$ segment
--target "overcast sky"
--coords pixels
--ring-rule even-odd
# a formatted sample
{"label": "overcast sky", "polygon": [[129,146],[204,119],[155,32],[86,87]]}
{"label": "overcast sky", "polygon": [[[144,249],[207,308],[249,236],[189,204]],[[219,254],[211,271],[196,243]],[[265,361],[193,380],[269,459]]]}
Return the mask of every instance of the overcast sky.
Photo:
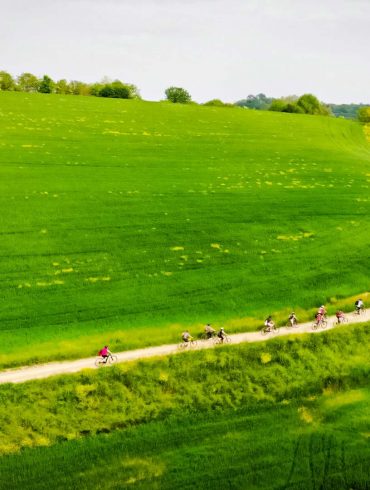
{"label": "overcast sky", "polygon": [[90,82],[97,81],[106,76],[137,84],[144,99],[158,100],[164,97],[164,89],[171,85],[182,86],[190,92],[194,100],[201,102],[214,98],[235,102],[249,94],[262,92],[272,96],[277,96],[312,92],[325,102],[370,102],[370,0],[10,0],[0,0],[0,67],[16,75],[24,71],[30,71],[38,75],[48,74],[53,78],[77,79]]}

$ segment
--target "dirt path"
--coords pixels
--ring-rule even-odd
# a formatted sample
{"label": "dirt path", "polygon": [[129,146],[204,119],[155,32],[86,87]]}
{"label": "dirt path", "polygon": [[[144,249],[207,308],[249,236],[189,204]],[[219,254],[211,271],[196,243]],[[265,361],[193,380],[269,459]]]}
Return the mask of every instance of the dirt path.
{"label": "dirt path", "polygon": [[[0,384],[9,383],[20,383],[31,380],[45,378],[55,375],[74,373],[89,368],[95,368],[95,361],[96,357],[90,357],[73,361],[57,362],[14,369],[0,372]],[[237,344],[245,342],[254,342],[265,341],[273,337],[292,334],[313,333],[318,333],[323,331],[321,328],[317,330],[312,330],[312,322],[307,322],[295,328],[288,328],[284,327],[280,328],[278,334],[268,334],[264,336],[259,332],[249,332],[230,335],[232,344]],[[117,353],[119,363],[158,356],[163,356],[178,353],[184,351],[178,349],[178,344],[165,345]],[[349,324],[364,322],[370,320],[370,310],[366,310],[362,315],[347,314]],[[204,349],[214,347],[213,341],[198,341],[196,349]],[[334,328],[336,321],[335,317],[329,317],[327,330]]]}

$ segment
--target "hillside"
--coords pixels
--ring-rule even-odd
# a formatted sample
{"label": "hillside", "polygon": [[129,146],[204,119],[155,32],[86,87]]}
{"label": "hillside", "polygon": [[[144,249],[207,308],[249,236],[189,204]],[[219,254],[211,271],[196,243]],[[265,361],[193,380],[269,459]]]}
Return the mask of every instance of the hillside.
{"label": "hillside", "polygon": [[370,150],[361,126],[351,122],[319,117],[131,101],[2,92],[0,96],[0,176],[1,222],[0,261],[2,300],[0,315],[0,338],[8,351],[0,356],[1,365],[44,359],[94,354],[97,346],[107,341],[116,349],[126,348],[128,338],[139,344],[174,341],[183,325],[221,322],[239,329],[252,329],[268,313],[295,308],[309,309],[320,303],[343,298],[368,290]]}

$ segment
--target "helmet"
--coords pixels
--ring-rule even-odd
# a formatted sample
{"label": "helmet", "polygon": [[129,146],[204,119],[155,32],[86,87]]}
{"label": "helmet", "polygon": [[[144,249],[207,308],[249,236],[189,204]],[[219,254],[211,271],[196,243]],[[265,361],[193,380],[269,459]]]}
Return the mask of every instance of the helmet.
{"label": "helmet", "polygon": [[222,326],[221,328],[222,332],[224,329]]}
{"label": "helmet", "polygon": [[321,308],[324,308],[324,305],[321,305]]}

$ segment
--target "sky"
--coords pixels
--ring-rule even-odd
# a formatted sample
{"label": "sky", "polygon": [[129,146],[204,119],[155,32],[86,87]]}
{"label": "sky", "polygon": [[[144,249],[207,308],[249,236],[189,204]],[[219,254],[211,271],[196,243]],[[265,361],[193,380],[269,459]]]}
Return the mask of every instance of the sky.
{"label": "sky", "polygon": [[143,98],[149,100],[164,99],[164,90],[171,85],[187,88],[195,102],[203,102],[215,98],[233,102],[261,92],[274,97],[312,92],[325,102],[344,103],[359,102],[370,103],[370,0],[32,0],[0,0],[0,68],[16,75],[28,71],[40,76],[47,73],[54,79],[62,78],[92,82],[108,77],[137,85]]}

